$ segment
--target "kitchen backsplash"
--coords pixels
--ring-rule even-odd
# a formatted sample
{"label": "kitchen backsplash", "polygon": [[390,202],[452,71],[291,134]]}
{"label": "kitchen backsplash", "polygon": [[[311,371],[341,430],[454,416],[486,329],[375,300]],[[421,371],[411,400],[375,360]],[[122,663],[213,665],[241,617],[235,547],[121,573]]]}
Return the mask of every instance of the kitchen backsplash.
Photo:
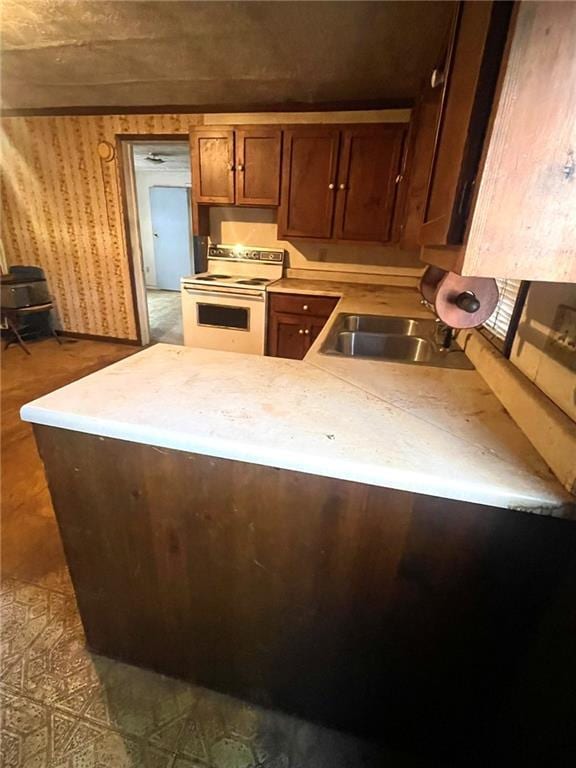
{"label": "kitchen backsplash", "polygon": [[277,240],[276,210],[262,208],[213,207],[210,212],[210,237],[213,242],[283,248],[288,252],[288,266],[292,269],[342,273],[365,274],[368,281],[374,275],[383,276],[394,275],[419,277],[423,270],[423,265],[419,258],[419,250],[407,251],[395,246],[339,245],[330,243],[308,242],[304,240],[282,241]]}

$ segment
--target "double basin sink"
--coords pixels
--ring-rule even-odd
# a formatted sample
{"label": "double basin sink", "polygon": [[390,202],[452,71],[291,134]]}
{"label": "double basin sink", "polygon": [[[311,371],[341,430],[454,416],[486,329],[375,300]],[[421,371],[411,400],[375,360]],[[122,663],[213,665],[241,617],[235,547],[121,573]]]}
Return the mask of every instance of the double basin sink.
{"label": "double basin sink", "polygon": [[363,358],[402,363],[417,364],[447,368],[472,369],[473,366],[454,340],[447,349],[443,347],[439,323],[433,319],[427,319],[355,314],[339,314],[319,351],[324,354]]}

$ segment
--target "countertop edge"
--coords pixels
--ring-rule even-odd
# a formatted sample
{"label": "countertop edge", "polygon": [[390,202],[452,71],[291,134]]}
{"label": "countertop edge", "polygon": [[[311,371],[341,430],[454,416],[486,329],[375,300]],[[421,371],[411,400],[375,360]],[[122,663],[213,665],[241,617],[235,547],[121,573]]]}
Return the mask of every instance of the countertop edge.
{"label": "countertop edge", "polygon": [[508,494],[500,492],[488,492],[485,485],[476,486],[468,481],[460,484],[456,479],[447,487],[444,481],[434,482],[434,477],[408,472],[392,466],[387,472],[382,466],[341,460],[326,462],[319,456],[305,455],[275,448],[258,446],[221,439],[193,438],[185,435],[126,424],[88,417],[80,417],[52,411],[31,404],[23,405],[20,411],[21,420],[43,426],[73,431],[105,438],[124,440],[161,449],[175,450],[309,474],[445,499],[566,519],[576,519],[576,505],[557,503],[518,494]]}

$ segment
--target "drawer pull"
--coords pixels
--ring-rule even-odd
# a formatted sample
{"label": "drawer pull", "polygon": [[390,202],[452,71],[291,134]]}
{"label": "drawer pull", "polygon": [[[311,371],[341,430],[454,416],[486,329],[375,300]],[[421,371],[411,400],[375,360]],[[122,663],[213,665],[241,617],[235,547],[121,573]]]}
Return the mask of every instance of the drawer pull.
{"label": "drawer pull", "polygon": [[301,335],[305,334],[304,333],[304,330],[303,329],[299,329],[298,333]]}
{"label": "drawer pull", "polygon": [[309,306],[308,308],[308,305],[304,304],[302,308],[304,312],[305,311],[308,310]]}

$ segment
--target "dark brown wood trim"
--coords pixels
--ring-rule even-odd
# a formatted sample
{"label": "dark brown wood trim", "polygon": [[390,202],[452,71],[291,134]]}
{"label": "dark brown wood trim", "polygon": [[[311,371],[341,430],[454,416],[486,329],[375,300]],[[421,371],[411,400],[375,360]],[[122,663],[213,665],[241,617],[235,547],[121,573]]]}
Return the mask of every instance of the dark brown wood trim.
{"label": "dark brown wood trim", "polygon": [[70,107],[66,106],[57,107],[0,109],[0,116],[5,117],[58,116],[83,116],[137,114],[198,114],[264,112],[303,112],[326,111],[355,111],[385,109],[404,109],[413,107],[414,99],[376,99],[372,100],[310,103],[306,102],[292,102],[272,104],[223,104],[201,105],[166,105]]}
{"label": "dark brown wood trim", "polygon": [[133,309],[137,334],[136,344],[142,345],[142,330],[138,308],[133,251],[133,247],[128,216],[128,203],[126,189],[126,176],[123,161],[123,154],[122,149],[124,141],[175,141],[188,142],[188,133],[178,134],[116,134],[116,154],[118,178],[122,210],[122,216],[127,253]]}
{"label": "dark brown wood trim", "polygon": [[126,249],[126,253],[128,264],[132,304],[138,344],[142,345],[142,331],[138,303],[136,285],[133,247],[128,216],[128,202],[126,188],[126,177],[123,160],[123,147],[122,142],[129,139],[125,136],[116,135],[116,156],[117,178],[119,188],[122,212],[122,217],[125,239]]}
{"label": "dark brown wood trim", "polygon": [[170,142],[171,141],[188,142],[189,131],[178,133],[168,133],[164,134],[160,133],[122,133],[116,134],[117,139],[124,141],[137,141],[141,142],[156,141]]}
{"label": "dark brown wood trim", "polygon": [[137,340],[117,337],[99,335],[75,332],[64,330],[57,330],[55,331],[58,336],[81,340],[87,340],[128,345],[129,346],[142,347],[141,342]]}

